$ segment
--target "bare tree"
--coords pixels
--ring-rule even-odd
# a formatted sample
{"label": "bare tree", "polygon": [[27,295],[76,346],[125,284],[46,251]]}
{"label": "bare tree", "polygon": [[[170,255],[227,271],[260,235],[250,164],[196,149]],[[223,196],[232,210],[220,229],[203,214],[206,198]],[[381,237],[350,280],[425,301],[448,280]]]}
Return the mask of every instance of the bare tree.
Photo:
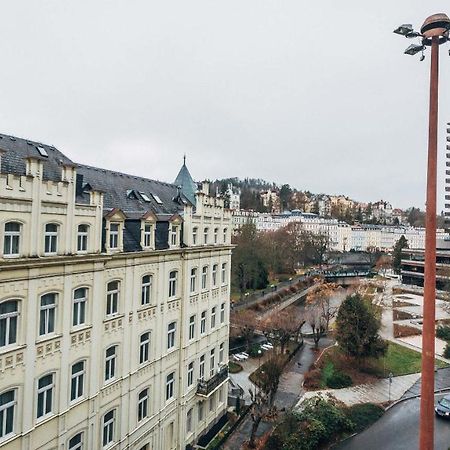
{"label": "bare tree", "polygon": [[237,333],[245,340],[247,350],[249,349],[251,341],[254,335],[257,325],[256,314],[251,310],[247,309],[231,313],[230,322],[231,328],[237,329]]}

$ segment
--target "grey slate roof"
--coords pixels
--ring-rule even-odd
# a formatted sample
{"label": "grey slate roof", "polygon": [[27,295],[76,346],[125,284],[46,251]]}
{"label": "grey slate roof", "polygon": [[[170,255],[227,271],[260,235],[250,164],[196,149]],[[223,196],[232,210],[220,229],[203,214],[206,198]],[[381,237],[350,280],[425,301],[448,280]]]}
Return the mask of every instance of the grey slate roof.
{"label": "grey slate roof", "polygon": [[[43,160],[43,178],[47,180],[57,181],[61,181],[61,164],[75,164],[55,147],[37,142],[2,134],[0,134],[0,151],[3,150],[3,155],[1,158],[1,173],[10,173],[18,175],[26,175],[26,165],[25,158],[32,156]],[[43,147],[48,152],[48,157],[41,156],[37,148],[39,146]]]}
{"label": "grey slate roof", "polygon": [[183,193],[190,202],[195,206],[195,194],[197,190],[197,185],[193,180],[187,167],[185,163],[185,157],[183,164],[174,182],[174,186],[180,186]]}

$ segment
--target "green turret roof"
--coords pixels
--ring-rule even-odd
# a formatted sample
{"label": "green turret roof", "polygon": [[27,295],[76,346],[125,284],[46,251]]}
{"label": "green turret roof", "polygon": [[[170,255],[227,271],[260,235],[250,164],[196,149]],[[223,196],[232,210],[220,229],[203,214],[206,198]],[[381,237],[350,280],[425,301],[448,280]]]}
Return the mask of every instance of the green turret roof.
{"label": "green turret roof", "polygon": [[197,186],[192,177],[186,165],[186,155],[183,159],[183,164],[173,184],[181,187],[181,191],[192,204],[195,205],[195,194],[197,190]]}

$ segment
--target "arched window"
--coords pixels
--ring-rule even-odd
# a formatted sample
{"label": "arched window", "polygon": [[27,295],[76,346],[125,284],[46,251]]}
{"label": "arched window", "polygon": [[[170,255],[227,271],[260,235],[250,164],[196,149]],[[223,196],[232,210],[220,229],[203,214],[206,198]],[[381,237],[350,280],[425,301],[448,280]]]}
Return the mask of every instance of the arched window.
{"label": "arched window", "polygon": [[102,443],[103,447],[109,446],[109,444],[113,443],[115,438],[115,409],[105,414],[103,418],[103,424]]}
{"label": "arched window", "polygon": [[175,297],[177,294],[177,280],[178,272],[176,271],[171,271],[169,274],[169,298]]}
{"label": "arched window", "polygon": [[206,226],[206,228],[204,228],[204,244],[206,245],[208,244],[208,240],[209,230]]}
{"label": "arched window", "polygon": [[19,256],[20,250],[21,225],[21,224],[17,222],[9,222],[5,224],[4,233],[4,240],[3,255],[8,257]]}
{"label": "arched window", "polygon": [[202,269],[202,285],[201,287],[203,290],[207,288],[208,269],[208,266],[204,266]]}
{"label": "arched window", "polygon": [[193,268],[191,269],[190,282],[190,292],[192,293],[196,292],[197,286],[197,268]]}
{"label": "arched window", "polygon": [[112,281],[107,284],[106,314],[106,316],[112,316],[118,313],[118,308],[120,289],[120,285],[119,281]]}
{"label": "arched window", "polygon": [[87,288],[79,288],[74,290],[73,301],[73,320],[72,322],[73,326],[77,326],[82,325],[86,323],[86,313],[87,295],[88,291]]}
{"label": "arched window", "polygon": [[51,413],[53,409],[53,401],[55,384],[54,383],[54,374],[52,373],[42,377],[38,380],[37,391],[37,418],[42,417]]}
{"label": "arched window", "polygon": [[78,433],[69,440],[68,445],[68,450],[83,450],[83,443],[84,439],[83,434],[81,431],[80,433]]}
{"label": "arched window", "polygon": [[151,303],[152,280],[152,275],[146,275],[142,277],[142,282],[141,301],[141,305],[147,305]]}
{"label": "arched window", "polygon": [[19,312],[18,309],[18,300],[10,300],[0,303],[0,347],[2,347],[13,344],[17,343],[18,323]]}
{"label": "arched window", "polygon": [[16,390],[12,389],[12,390],[7,391],[0,394],[0,438],[4,438],[13,433],[14,433],[14,426],[17,400],[16,399]]}
{"label": "arched window", "polygon": [[117,345],[113,345],[107,349],[105,355],[106,355],[105,360],[105,381],[111,380],[115,378],[116,377],[117,361]]}
{"label": "arched window", "polygon": [[42,296],[40,300],[39,335],[41,336],[55,332],[56,310],[56,303],[57,293],[49,293]]}
{"label": "arched window", "polygon": [[138,422],[142,420],[147,417],[148,417],[148,404],[149,396],[148,389],[144,389],[139,393],[138,398]]}
{"label": "arched window", "polygon": [[142,364],[149,361],[150,345],[150,332],[145,332],[140,336],[139,357],[139,363]]}
{"label": "arched window", "polygon": [[49,255],[57,253],[58,241],[58,230],[59,228],[57,224],[53,223],[50,223],[45,225],[44,248],[44,253]]}
{"label": "arched window", "polygon": [[81,253],[86,252],[87,252],[88,248],[88,240],[89,226],[85,224],[80,224],[79,226],[78,224],[77,239],[77,251]]}
{"label": "arched window", "polygon": [[73,401],[83,397],[84,393],[85,365],[86,367],[85,361],[79,361],[71,366],[71,391],[70,400]]}
{"label": "arched window", "polygon": [[223,231],[223,243],[227,243],[227,228],[224,228]]}
{"label": "arched window", "polygon": [[192,234],[192,239],[193,245],[197,245],[198,228],[194,226]]}
{"label": "arched window", "polygon": [[212,283],[214,287],[217,286],[217,279],[218,265],[216,264],[214,264],[212,268]]}
{"label": "arched window", "polygon": [[217,244],[218,242],[218,233],[219,229],[218,228],[214,228],[214,244]]}

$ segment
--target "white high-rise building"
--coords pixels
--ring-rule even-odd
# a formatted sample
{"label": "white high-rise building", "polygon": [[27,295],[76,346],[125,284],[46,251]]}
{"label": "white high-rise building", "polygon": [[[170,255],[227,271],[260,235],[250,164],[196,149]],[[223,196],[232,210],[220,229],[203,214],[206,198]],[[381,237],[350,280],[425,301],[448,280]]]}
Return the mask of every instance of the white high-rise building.
{"label": "white high-rise building", "polygon": [[231,233],[231,213],[223,206],[223,200],[209,196],[207,183],[193,198],[175,185],[102,169],[75,164],[54,147],[0,134],[0,446],[12,450],[180,449],[193,444],[225,415],[227,398]]}

